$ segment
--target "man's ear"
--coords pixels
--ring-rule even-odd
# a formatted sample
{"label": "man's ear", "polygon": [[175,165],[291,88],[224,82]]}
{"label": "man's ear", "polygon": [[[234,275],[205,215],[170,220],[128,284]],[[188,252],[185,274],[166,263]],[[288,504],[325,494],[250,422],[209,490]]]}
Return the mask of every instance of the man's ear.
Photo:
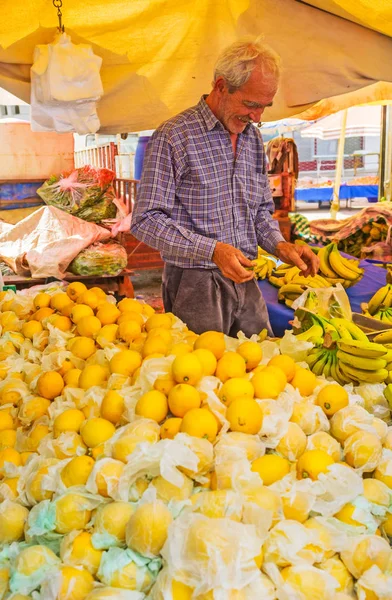
{"label": "man's ear", "polygon": [[218,77],[214,83],[214,85],[213,89],[218,92],[223,93],[227,87],[226,82],[222,76]]}

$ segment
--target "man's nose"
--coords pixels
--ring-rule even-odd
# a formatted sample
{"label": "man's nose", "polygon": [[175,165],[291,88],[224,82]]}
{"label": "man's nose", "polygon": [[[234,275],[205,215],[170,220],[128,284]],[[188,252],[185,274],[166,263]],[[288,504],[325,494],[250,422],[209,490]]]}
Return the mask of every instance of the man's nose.
{"label": "man's nose", "polygon": [[259,122],[264,111],[264,106],[263,108],[257,109],[253,109],[251,113],[249,115],[253,122],[257,123]]}

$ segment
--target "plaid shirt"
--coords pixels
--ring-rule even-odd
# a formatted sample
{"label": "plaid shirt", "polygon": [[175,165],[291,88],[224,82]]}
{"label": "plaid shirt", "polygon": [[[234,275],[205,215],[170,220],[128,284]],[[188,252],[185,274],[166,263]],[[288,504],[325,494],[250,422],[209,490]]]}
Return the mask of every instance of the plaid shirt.
{"label": "plaid shirt", "polygon": [[267,163],[261,135],[255,127],[250,125],[238,136],[236,158],[234,154],[229,133],[214,115],[202,97],[198,104],[162,124],[154,133],[147,147],[144,160],[143,171],[132,218],[131,231],[137,238],[160,251],[164,261],[185,268],[217,268],[211,260],[217,241],[225,242],[241,250],[248,258],[253,259],[257,256],[257,244],[273,254],[278,242],[284,241],[277,222],[272,219],[274,208],[267,175]]}

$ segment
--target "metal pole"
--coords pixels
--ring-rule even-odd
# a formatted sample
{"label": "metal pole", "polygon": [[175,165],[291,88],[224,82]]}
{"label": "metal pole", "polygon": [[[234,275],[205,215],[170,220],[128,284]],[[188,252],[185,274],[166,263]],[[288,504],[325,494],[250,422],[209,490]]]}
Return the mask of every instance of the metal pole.
{"label": "metal pole", "polygon": [[331,206],[331,218],[336,220],[337,212],[339,211],[340,205],[339,197],[341,181],[342,171],[344,164],[344,154],[345,140],[347,117],[347,109],[345,109],[342,114],[342,118],[341,129],[338,147],[338,154],[336,164],[335,181],[334,183],[333,198]]}
{"label": "metal pole", "polygon": [[380,144],[379,167],[379,179],[378,198],[379,202],[385,195],[384,185],[385,181],[385,153],[386,149],[387,127],[387,106],[383,105],[381,113],[381,127]]}

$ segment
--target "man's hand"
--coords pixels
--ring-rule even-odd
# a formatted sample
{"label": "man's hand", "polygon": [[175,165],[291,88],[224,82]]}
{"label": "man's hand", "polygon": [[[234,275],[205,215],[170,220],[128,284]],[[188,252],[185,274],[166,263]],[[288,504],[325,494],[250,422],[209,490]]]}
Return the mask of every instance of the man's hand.
{"label": "man's hand", "polygon": [[311,275],[313,276],[317,274],[319,267],[319,260],[316,254],[312,251],[310,247],[306,245],[297,245],[287,242],[279,242],[276,247],[276,254],[283,262],[297,266],[302,272],[305,277]]}
{"label": "man's hand", "polygon": [[218,267],[224,276],[230,279],[236,283],[243,283],[251,280],[254,276],[253,271],[248,271],[243,267],[253,267],[252,261],[245,257],[242,252],[229,244],[221,242],[217,242],[212,259]]}

